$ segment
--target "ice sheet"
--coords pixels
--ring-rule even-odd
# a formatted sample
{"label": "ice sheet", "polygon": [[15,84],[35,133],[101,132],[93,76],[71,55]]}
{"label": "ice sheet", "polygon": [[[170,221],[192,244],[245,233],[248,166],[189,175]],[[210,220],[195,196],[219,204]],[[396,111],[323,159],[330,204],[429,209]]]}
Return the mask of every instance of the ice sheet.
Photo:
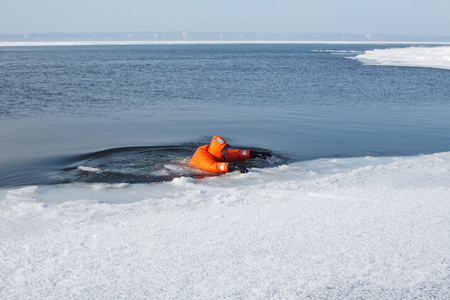
{"label": "ice sheet", "polygon": [[170,182],[156,184],[122,185],[95,184],[46,186],[32,186],[0,191],[0,299],[39,299],[88,298],[92,299],[143,298],[307,298],[449,298],[450,236],[450,152],[413,157],[322,159],[263,169],[255,169],[247,174],[234,173],[201,180],[178,178]]}
{"label": "ice sheet", "polygon": [[367,51],[363,54],[358,55],[353,58],[365,64],[372,65],[395,66],[424,67],[450,69],[450,46],[443,46],[441,47],[416,47],[402,48],[378,49]]}

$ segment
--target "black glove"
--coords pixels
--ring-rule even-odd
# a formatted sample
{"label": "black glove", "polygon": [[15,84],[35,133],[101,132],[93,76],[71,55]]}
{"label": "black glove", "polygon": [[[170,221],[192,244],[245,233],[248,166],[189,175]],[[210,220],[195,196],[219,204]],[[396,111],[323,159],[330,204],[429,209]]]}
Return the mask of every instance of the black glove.
{"label": "black glove", "polygon": [[250,158],[256,158],[267,159],[267,157],[271,157],[272,155],[268,152],[262,152],[250,150]]}
{"label": "black glove", "polygon": [[231,172],[239,170],[241,174],[242,173],[248,173],[248,171],[245,166],[239,165],[233,163],[229,163],[228,166],[228,171]]}

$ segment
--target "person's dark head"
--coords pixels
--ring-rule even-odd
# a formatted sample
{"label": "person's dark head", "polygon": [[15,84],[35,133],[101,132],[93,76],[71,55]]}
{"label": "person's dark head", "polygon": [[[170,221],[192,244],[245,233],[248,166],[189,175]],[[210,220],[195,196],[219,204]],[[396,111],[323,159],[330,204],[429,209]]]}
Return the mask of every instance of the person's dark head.
{"label": "person's dark head", "polygon": [[221,158],[224,159],[225,159],[227,152],[227,150],[231,147],[227,144],[222,148],[221,153]]}
{"label": "person's dark head", "polygon": [[222,152],[222,150],[228,146],[229,149],[229,147],[227,143],[226,143],[224,139],[217,135],[215,135],[212,140],[208,151],[217,159],[223,159]]}

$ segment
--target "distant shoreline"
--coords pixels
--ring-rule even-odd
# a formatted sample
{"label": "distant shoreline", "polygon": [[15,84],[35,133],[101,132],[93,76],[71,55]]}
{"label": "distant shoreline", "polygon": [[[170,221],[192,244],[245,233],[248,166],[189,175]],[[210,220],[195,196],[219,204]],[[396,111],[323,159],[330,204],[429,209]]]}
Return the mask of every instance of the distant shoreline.
{"label": "distant shoreline", "polygon": [[409,44],[432,45],[450,45],[450,42],[439,42],[397,41],[49,41],[23,42],[21,41],[13,42],[4,41],[0,43],[0,47],[14,47],[37,46],[80,46],[113,45],[177,45],[212,44],[216,45],[221,44]]}
{"label": "distant shoreline", "polygon": [[189,44],[441,44],[450,44],[450,36],[394,35],[396,34],[356,34],[334,33],[271,33],[231,32],[227,33],[221,32],[197,32],[176,31],[172,32],[111,32],[45,33],[13,34],[0,34],[0,46],[47,46],[56,45],[60,46],[77,45],[169,45],[180,44],[184,45]]}

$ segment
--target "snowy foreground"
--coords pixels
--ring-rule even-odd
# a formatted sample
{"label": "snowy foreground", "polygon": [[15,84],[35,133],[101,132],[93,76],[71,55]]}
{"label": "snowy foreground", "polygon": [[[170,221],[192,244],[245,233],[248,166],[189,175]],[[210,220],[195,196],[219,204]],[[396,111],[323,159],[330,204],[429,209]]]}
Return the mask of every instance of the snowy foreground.
{"label": "snowy foreground", "polygon": [[235,173],[203,180],[180,178],[168,183],[141,185],[72,185],[25,187],[0,191],[0,299],[57,299],[78,298],[89,299],[198,298],[205,299],[228,298],[236,299],[287,298],[367,298],[374,299],[450,298],[450,152],[413,157],[326,159],[298,163],[269,169],[257,169],[247,174]]}

